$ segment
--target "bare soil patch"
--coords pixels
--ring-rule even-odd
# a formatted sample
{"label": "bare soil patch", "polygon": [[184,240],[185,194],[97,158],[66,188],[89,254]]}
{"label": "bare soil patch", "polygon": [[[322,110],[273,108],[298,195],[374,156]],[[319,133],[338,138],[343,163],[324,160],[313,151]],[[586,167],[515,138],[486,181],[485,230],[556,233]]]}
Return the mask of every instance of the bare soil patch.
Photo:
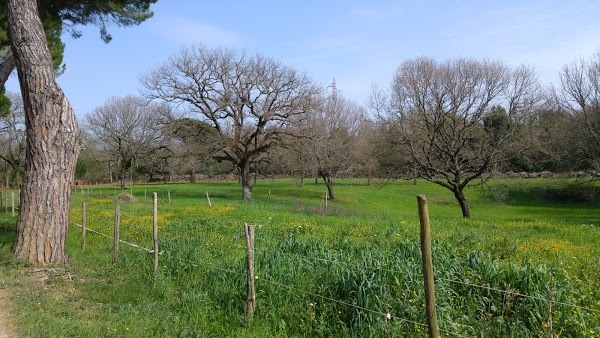
{"label": "bare soil patch", "polygon": [[17,337],[13,330],[12,324],[10,320],[10,316],[9,309],[10,309],[9,302],[9,298],[10,294],[9,290],[4,288],[0,288],[0,338],[15,338]]}

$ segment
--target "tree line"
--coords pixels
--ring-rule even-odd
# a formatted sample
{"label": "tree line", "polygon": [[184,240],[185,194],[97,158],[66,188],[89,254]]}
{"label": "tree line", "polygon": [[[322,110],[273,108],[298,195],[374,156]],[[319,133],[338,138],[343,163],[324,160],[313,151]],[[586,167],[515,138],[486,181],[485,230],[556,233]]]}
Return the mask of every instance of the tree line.
{"label": "tree line", "polygon": [[[600,173],[600,90],[600,54],[565,65],[559,73],[559,85],[544,87],[540,84],[534,69],[524,65],[511,67],[499,61],[455,59],[442,62],[423,57],[407,60],[400,64],[388,89],[374,86],[365,105],[343,96],[334,84],[325,88],[283,63],[260,54],[248,55],[243,51],[195,45],[183,48],[162,64],[141,77],[141,95],[114,97],[85,116],[82,122],[84,146],[77,164],[77,178],[91,181],[120,180],[122,188],[126,190],[128,177],[151,180],[161,177],[188,175],[193,183],[199,174],[210,176],[226,173],[238,174],[242,189],[242,198],[250,199],[256,175],[282,175],[299,178],[301,185],[306,177],[317,177],[325,183],[330,198],[335,200],[334,180],[338,177],[389,178],[422,178],[445,187],[454,194],[465,218],[471,214],[463,189],[469,184],[497,172],[584,171],[595,177]],[[22,170],[24,153],[22,111],[20,101],[14,98],[11,113],[2,118],[1,158],[12,183]]]}

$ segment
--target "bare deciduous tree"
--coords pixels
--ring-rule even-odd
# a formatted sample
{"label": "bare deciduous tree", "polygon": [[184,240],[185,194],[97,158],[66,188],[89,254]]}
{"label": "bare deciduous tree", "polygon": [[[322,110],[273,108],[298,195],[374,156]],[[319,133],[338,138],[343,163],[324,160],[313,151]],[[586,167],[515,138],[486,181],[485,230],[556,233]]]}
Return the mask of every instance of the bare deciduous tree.
{"label": "bare deciduous tree", "polygon": [[347,99],[335,92],[329,96],[322,98],[321,104],[307,120],[308,128],[311,132],[308,138],[308,143],[310,147],[310,153],[315,161],[318,175],[322,178],[327,188],[330,199],[335,199],[333,188],[334,178],[343,171],[349,172],[356,163],[354,156],[360,128],[362,123],[365,119],[365,109],[355,102]]}
{"label": "bare deciduous tree", "polygon": [[511,69],[499,62],[461,59],[440,63],[428,58],[417,58],[403,63],[396,72],[392,87],[390,122],[395,124],[403,145],[410,154],[418,174],[425,179],[445,187],[452,191],[461,208],[463,217],[470,218],[470,210],[463,189],[473,180],[480,177],[499,159],[504,150],[511,145],[511,140],[517,130],[517,126],[539,100],[539,87],[533,70],[524,66]]}
{"label": "bare deciduous tree", "polygon": [[225,146],[214,156],[219,159],[232,162],[238,170],[242,186],[242,197],[249,200],[252,195],[252,183],[250,173],[253,163],[263,160],[269,150],[282,142],[282,136],[290,131],[290,126],[302,118],[309,108],[318,89],[309,78],[275,60],[259,55],[249,56],[244,52],[222,49],[210,49],[204,46],[197,45],[182,49],[178,54],[172,57],[163,65],[142,77],[141,81],[145,89],[145,96],[151,99],[157,99],[183,106],[191,113],[211,124],[222,138]]}
{"label": "bare deciduous tree", "polygon": [[26,138],[25,125],[25,116],[22,101],[19,95],[9,92],[8,96],[11,102],[11,106],[9,114],[0,118],[0,159],[5,162],[6,185],[7,189],[11,184],[18,184],[17,180],[24,172]]}
{"label": "bare deciduous tree", "polygon": [[108,99],[106,103],[87,115],[85,120],[86,130],[99,141],[98,145],[106,158],[110,159],[117,167],[122,189],[127,189],[127,178],[130,170],[135,162],[151,155],[160,145],[162,137],[161,129],[164,123],[164,118],[168,113],[168,106],[149,103],[139,97],[127,96],[119,98],[115,97]]}
{"label": "bare deciduous tree", "polygon": [[165,136],[165,145],[171,156],[171,167],[177,168],[176,172],[189,174],[191,184],[196,182],[195,175],[199,167],[217,151],[223,146],[221,139],[213,127],[209,124],[196,119],[186,118],[175,118],[164,126],[162,131]]}
{"label": "bare deciduous tree", "polygon": [[600,50],[588,60],[580,60],[565,66],[559,74],[560,78],[560,86],[554,90],[554,99],[560,109],[568,114],[570,126],[563,126],[567,134],[568,143],[563,150],[563,156],[571,159],[573,169],[586,170],[595,177],[600,176]]}

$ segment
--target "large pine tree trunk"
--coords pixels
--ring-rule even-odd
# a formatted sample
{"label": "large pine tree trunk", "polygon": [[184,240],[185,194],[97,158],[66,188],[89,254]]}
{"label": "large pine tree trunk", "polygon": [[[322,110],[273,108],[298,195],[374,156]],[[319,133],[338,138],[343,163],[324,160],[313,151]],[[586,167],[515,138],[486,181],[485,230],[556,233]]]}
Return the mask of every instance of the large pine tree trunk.
{"label": "large pine tree trunk", "polygon": [[26,172],[21,194],[21,205],[16,227],[16,238],[13,248],[14,256],[37,263],[68,263],[65,247],[68,226],[70,202],[76,162],[80,149],[80,131],[72,107],[55,80],[53,66],[44,31],[38,14],[35,0],[7,0],[7,13],[12,50],[15,58],[25,111],[27,135]]}

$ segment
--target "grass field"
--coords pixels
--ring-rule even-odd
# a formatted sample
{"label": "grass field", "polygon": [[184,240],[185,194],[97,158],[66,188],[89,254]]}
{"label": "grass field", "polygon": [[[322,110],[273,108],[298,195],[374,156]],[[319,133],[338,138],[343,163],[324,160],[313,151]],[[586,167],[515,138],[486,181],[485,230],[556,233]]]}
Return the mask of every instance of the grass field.
{"label": "grass field", "polygon": [[[0,215],[0,288],[10,288],[17,315],[16,326],[24,336],[55,337],[225,337],[426,337],[416,195],[424,194],[428,200],[432,228],[434,268],[437,276],[436,293],[439,325],[443,336],[512,337],[550,336],[550,323],[554,334],[563,337],[600,337],[600,202],[589,190],[579,190],[575,181],[552,179],[512,180],[495,180],[487,185],[467,189],[473,218],[464,221],[451,192],[425,181],[413,186],[412,181],[379,182],[369,186],[360,180],[338,180],[335,187],[337,200],[324,205],[325,186],[308,184],[301,188],[292,180],[261,180],[254,189],[254,199],[249,202],[240,201],[241,189],[237,182],[132,186],[135,202],[121,203],[121,239],[150,248],[152,244],[152,191],[159,195],[160,268],[157,279],[152,279],[152,254],[122,244],[118,264],[112,265],[112,240],[89,232],[85,252],[81,249],[81,230],[74,223],[69,229],[68,250],[71,262],[67,267],[36,268],[9,258],[15,220],[8,212]],[[77,190],[73,199],[71,221],[80,224],[82,200],[86,202],[88,227],[111,236],[115,204],[115,187],[97,186]],[[245,255],[244,222],[256,225],[257,312],[251,324],[245,321]],[[207,206],[206,191],[210,195],[212,207]]]}

